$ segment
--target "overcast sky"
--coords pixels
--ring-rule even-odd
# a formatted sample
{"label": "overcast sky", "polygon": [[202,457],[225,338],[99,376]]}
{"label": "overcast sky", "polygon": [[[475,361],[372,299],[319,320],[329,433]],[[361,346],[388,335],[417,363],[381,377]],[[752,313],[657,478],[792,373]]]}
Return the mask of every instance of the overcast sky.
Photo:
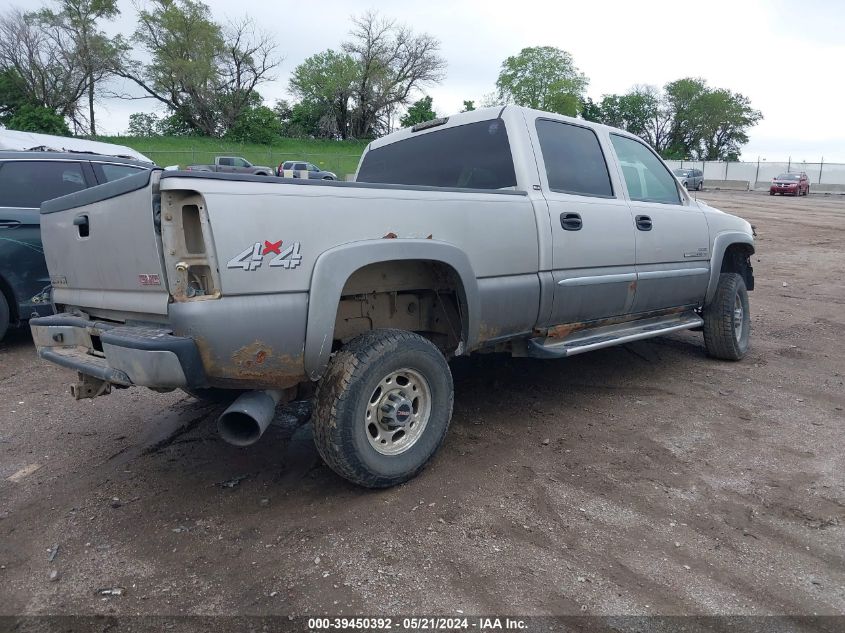
{"label": "overcast sky", "polygon": [[[591,80],[587,94],[597,100],[602,94],[623,92],[638,83],[659,85],[686,76],[700,76],[713,85],[746,94],[765,119],[750,131],[750,142],[743,150],[742,159],[793,160],[845,162],[845,79],[845,2],[841,0],[737,0],[659,1],[603,0],[508,2],[465,0],[419,0],[413,3],[376,0],[311,0],[304,3],[273,0],[205,0],[217,20],[240,17],[245,11],[275,36],[284,59],[275,81],[259,88],[268,104],[287,95],[289,73],[309,55],[328,48],[337,48],[350,29],[349,17],[371,8],[439,38],[449,67],[443,84],[426,88],[439,115],[458,112],[464,99],[479,101],[492,90],[502,61],[527,46],[552,45],[570,52],[581,71]],[[107,100],[100,105],[98,127],[109,133],[124,133],[131,112],[155,109],[154,102]],[[129,34],[134,28],[135,8],[130,0],[118,0],[123,15],[107,30]],[[33,9],[38,0],[0,0],[0,6],[15,4]]]}

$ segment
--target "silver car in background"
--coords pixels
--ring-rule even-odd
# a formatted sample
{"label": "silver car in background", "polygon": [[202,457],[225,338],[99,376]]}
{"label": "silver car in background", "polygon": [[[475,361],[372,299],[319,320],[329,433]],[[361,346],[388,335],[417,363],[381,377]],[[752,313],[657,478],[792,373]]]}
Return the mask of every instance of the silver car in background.
{"label": "silver car in background", "polygon": [[673,170],[673,173],[685,188],[691,190],[699,191],[703,189],[703,183],[704,179],[702,170],[689,168],[681,168]]}

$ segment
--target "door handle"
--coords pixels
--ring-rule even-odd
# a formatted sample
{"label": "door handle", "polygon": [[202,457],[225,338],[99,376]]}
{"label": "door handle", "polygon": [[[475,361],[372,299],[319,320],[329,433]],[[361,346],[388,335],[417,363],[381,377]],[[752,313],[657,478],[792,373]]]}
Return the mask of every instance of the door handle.
{"label": "door handle", "polygon": [[650,217],[645,215],[639,215],[635,217],[637,229],[643,231],[651,231],[653,227],[652,221]]}
{"label": "door handle", "polygon": [[77,227],[79,237],[87,237],[90,235],[89,216],[84,214],[77,216],[73,219],[73,225]]}
{"label": "door handle", "polygon": [[581,216],[577,213],[560,213],[560,219],[561,225],[564,230],[573,231],[581,230],[583,224]]}

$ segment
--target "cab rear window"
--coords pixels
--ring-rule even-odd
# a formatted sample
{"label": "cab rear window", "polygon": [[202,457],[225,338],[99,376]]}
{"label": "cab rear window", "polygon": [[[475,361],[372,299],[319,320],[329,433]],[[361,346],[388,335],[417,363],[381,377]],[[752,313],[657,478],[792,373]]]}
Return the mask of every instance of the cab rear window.
{"label": "cab rear window", "polygon": [[516,186],[516,176],[506,128],[502,120],[497,119],[473,123],[421,134],[369,151],[364,158],[357,177],[358,182],[485,189],[497,189],[512,188]]}

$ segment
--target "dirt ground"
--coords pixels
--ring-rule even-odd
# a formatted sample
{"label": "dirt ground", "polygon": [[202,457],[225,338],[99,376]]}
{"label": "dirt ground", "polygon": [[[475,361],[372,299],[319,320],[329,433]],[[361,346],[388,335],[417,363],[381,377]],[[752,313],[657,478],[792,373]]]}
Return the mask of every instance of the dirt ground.
{"label": "dirt ground", "polygon": [[[36,358],[29,335],[17,333],[0,345],[0,614],[368,614],[845,614],[845,201],[842,197],[774,198],[761,194],[705,192],[700,197],[753,223],[757,231],[752,350],[742,363],[719,362],[706,358],[701,333],[688,332],[553,362],[482,355],[454,365],[456,394],[453,424],[439,455],[421,477],[394,489],[372,492],[349,485],[320,463],[303,410],[286,409],[257,446],[238,450],[215,436],[216,408],[202,406],[180,392],[161,394],[135,389],[77,403],[66,393],[71,373]],[[100,590],[120,587],[122,595],[100,595]]]}

